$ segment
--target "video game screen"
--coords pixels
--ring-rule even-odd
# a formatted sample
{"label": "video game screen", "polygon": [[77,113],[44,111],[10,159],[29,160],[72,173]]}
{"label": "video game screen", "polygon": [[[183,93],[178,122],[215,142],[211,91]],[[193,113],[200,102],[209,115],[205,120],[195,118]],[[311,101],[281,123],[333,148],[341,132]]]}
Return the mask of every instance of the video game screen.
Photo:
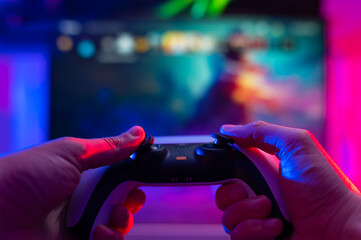
{"label": "video game screen", "polygon": [[195,21],[185,20],[155,21],[151,20],[81,22],[69,20],[61,21],[54,44],[55,50],[52,57],[51,82],[51,138],[70,136],[88,138],[95,137],[114,136],[134,125],[141,125],[148,134],[155,136],[208,134],[218,131],[221,124],[246,124],[260,119],[275,124],[308,129],[322,142],[325,116],[324,51],[324,35],[322,22],[316,19],[281,18],[256,16],[238,16]]}

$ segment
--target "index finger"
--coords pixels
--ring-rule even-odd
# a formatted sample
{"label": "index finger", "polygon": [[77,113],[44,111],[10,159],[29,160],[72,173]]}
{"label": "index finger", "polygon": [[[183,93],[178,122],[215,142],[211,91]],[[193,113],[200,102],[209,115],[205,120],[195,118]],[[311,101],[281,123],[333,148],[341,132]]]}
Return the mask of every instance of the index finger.
{"label": "index finger", "polygon": [[[256,147],[268,153],[276,155],[281,161],[280,165],[281,169],[281,175],[289,179],[295,179],[307,181],[307,176],[303,176],[303,174],[307,174],[309,168],[317,169],[316,173],[320,175],[326,172],[326,169],[330,169],[330,166],[336,172],[349,189],[351,189],[356,192],[360,192],[357,189],[333,161],[317,140],[309,131],[302,129],[292,128],[275,125],[260,121],[245,125],[223,125],[221,129],[221,133],[230,136],[241,147]],[[328,172],[332,174],[332,170]]]}
{"label": "index finger", "polygon": [[314,151],[319,145],[317,141],[309,131],[302,129],[292,128],[270,124],[262,121],[258,121],[245,125],[223,125],[221,129],[221,133],[232,137],[239,146],[244,147],[256,147],[270,154],[274,154],[280,158],[288,153],[288,151],[300,148],[303,150],[307,150],[307,148],[313,148],[310,150]]}

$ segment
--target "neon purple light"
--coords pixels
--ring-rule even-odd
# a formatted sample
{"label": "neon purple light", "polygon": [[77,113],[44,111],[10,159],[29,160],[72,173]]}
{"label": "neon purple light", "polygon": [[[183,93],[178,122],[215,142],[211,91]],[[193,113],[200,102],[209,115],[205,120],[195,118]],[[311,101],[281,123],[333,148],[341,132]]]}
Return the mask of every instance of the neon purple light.
{"label": "neon purple light", "polygon": [[5,57],[0,57],[0,153],[5,152],[10,148],[10,144],[8,140],[10,139],[10,128],[8,127],[10,124],[10,119],[9,114],[10,112],[9,93],[10,76],[9,61],[10,60]]}
{"label": "neon purple light", "polygon": [[134,215],[135,222],[150,223],[196,223],[219,224],[221,219],[222,211],[217,208],[214,199],[214,190],[218,188],[219,184],[214,186],[200,186],[154,187],[141,187],[145,192],[147,197],[147,201],[144,205],[141,211]]}
{"label": "neon purple light", "polygon": [[1,58],[0,61],[0,113],[5,114],[3,113],[7,113],[9,110],[9,83],[10,73],[8,61],[9,60]]}

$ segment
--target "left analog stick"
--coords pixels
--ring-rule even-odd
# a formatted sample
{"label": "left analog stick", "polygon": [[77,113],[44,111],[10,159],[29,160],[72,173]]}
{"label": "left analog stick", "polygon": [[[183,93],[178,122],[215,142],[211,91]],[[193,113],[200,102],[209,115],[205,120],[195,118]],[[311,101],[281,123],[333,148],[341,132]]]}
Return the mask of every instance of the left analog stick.
{"label": "left analog stick", "polygon": [[150,135],[146,135],[144,141],[143,139],[143,143],[138,147],[137,152],[139,153],[143,152],[147,150],[151,147],[154,142],[154,137]]}

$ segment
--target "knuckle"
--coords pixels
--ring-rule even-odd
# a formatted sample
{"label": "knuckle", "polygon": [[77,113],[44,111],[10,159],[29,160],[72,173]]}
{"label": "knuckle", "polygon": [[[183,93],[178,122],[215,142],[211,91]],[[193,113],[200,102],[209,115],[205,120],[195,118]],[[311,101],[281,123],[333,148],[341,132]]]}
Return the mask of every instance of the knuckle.
{"label": "knuckle", "polygon": [[110,137],[108,138],[103,138],[103,141],[113,150],[115,150],[120,149],[118,148],[124,144],[124,140],[123,137]]}
{"label": "knuckle", "polygon": [[311,132],[307,130],[303,129],[294,129],[294,131],[290,134],[287,145],[285,146],[289,149],[296,150],[298,151],[293,151],[293,154],[305,154],[311,152],[318,151],[317,146],[317,141]]}
{"label": "knuckle", "polygon": [[261,128],[267,125],[269,125],[269,123],[262,121],[256,121],[252,123],[251,122],[251,126],[255,129]]}
{"label": "knuckle", "polygon": [[261,131],[261,129],[269,125],[269,123],[262,121],[256,121],[252,123],[251,122],[252,138],[253,140],[258,139],[259,134]]}
{"label": "knuckle", "polygon": [[67,137],[62,137],[56,140],[55,141],[56,144],[58,149],[62,149],[63,152],[71,152],[77,155],[78,155],[86,151],[86,147],[82,144],[80,139],[74,137],[70,137],[66,136]]}
{"label": "knuckle", "polygon": [[57,142],[64,144],[65,142],[65,144],[72,141],[73,140],[72,137],[71,137],[65,136],[67,137],[62,137],[56,140],[59,141]]}
{"label": "knuckle", "polygon": [[77,144],[76,138],[72,137],[71,137],[65,136],[67,137],[62,137],[54,141],[56,142],[56,143],[61,145],[62,146],[66,147],[74,145],[78,145]]}
{"label": "knuckle", "polygon": [[295,140],[301,143],[307,143],[311,142],[313,137],[311,136],[313,136],[311,132],[307,130],[303,129],[296,129],[295,135],[294,136]]}

